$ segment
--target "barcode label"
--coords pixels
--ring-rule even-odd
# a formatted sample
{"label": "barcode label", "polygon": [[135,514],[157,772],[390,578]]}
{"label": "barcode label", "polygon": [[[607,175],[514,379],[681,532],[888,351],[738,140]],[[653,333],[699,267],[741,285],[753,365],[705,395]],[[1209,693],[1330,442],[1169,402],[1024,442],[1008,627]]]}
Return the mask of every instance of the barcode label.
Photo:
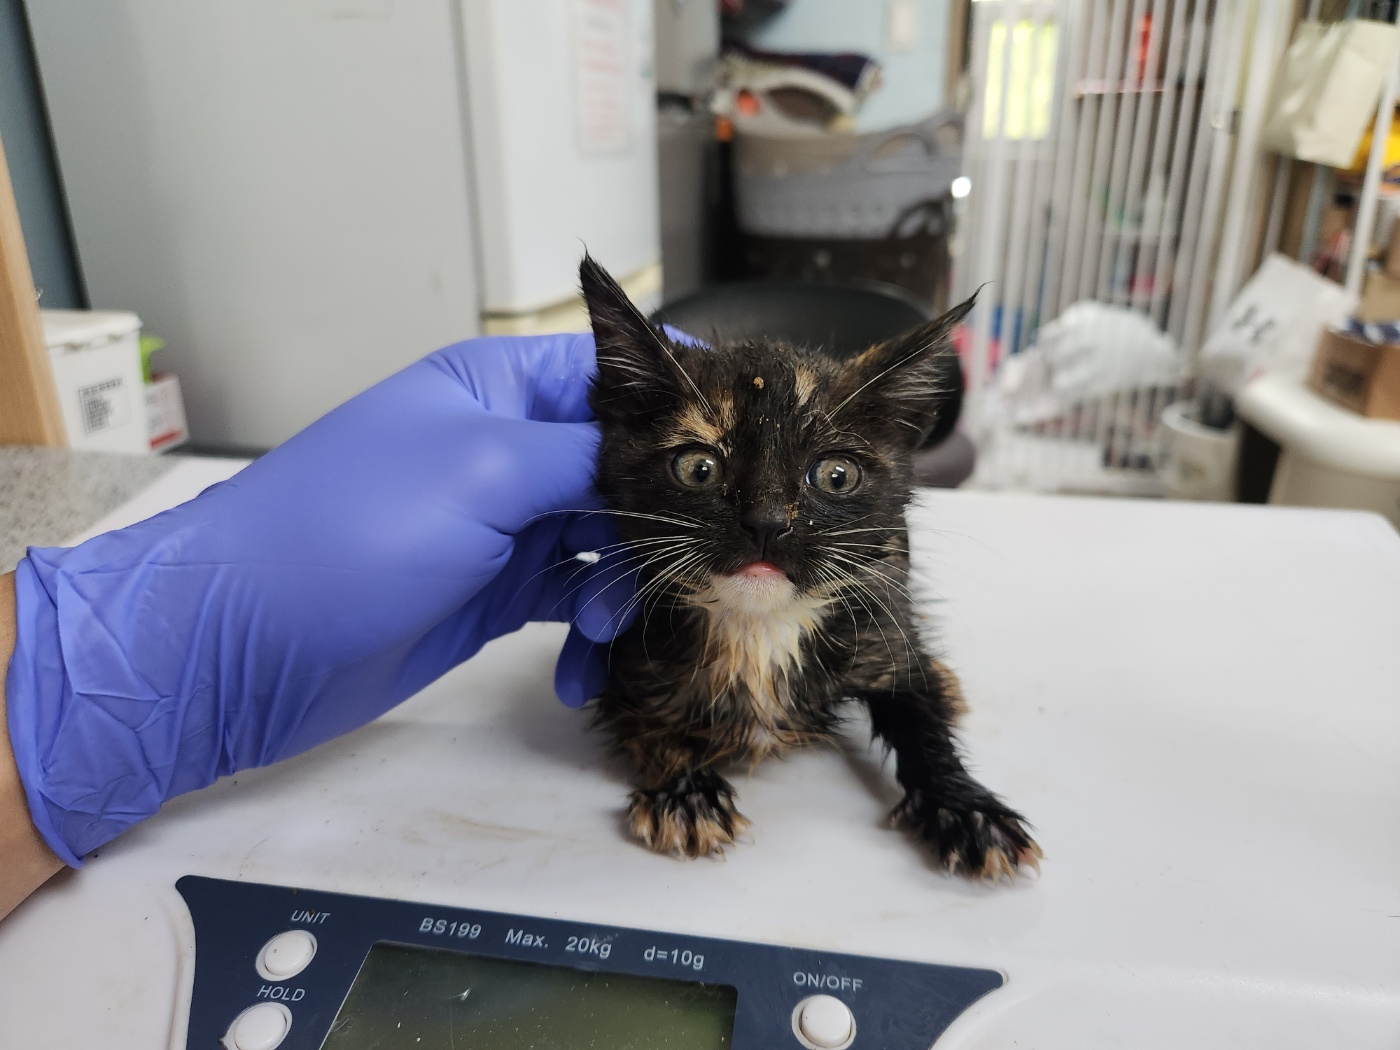
{"label": "barcode label", "polygon": [[130,401],[122,377],[117,376],[78,389],[79,411],[84,433],[88,435],[126,424],[130,418]]}

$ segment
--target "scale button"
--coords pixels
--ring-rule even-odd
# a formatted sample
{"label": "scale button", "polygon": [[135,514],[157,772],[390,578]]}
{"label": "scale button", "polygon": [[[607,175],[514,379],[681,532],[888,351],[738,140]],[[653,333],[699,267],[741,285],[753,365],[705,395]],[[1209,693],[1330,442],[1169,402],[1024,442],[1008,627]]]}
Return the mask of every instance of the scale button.
{"label": "scale button", "polygon": [[225,1046],[233,1050],[275,1050],[283,1041],[291,1027],[292,1019],[290,1011],[282,1004],[263,1002],[248,1008],[235,1019],[224,1041]]}
{"label": "scale button", "polygon": [[297,929],[284,932],[274,937],[265,944],[258,955],[257,968],[260,975],[271,980],[284,980],[296,975],[306,968],[316,953],[317,943],[314,935],[304,930]]}
{"label": "scale button", "polygon": [[813,1047],[838,1049],[849,1045],[853,1039],[855,1024],[851,1010],[840,999],[827,995],[816,995],[805,1000],[799,1007],[797,1022],[799,1032]]}

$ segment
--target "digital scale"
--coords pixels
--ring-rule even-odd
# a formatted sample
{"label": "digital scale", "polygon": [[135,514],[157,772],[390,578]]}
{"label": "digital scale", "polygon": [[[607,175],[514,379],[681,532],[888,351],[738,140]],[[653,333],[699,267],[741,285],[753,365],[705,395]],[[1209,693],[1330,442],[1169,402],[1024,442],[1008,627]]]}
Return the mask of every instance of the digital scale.
{"label": "digital scale", "polygon": [[[943,875],[883,819],[899,794],[859,720],[842,746],[765,762],[733,780],[753,833],[722,860],[681,861],[641,849],[623,828],[627,777],[580,714],[557,704],[550,684],[562,628],[538,625],[502,640],[380,721],[308,754],[183,797],[44,889],[0,925],[0,1048],[310,1050],[791,1050],[846,1046],[853,1050],[1120,1050],[1125,1047],[1395,1049],[1400,1038],[1400,539],[1380,518],[1352,513],[948,493],[929,496],[911,515],[916,559],[972,708],[962,733],[973,772],[1027,815],[1046,854],[1041,875],[989,886]],[[106,526],[143,516],[197,492],[228,465],[185,463]]]}
{"label": "digital scale", "polygon": [[188,1045],[253,1050],[300,1046],[333,1050],[405,1050],[456,1045],[507,1050],[553,1047],[608,1048],[615,1050],[719,1050],[800,1045],[811,1050],[843,1050],[854,1045],[925,1048],[971,1003],[1003,983],[996,971],[912,963],[699,937],[189,877],[176,884],[195,921],[196,942],[214,946],[208,969],[196,968]]}

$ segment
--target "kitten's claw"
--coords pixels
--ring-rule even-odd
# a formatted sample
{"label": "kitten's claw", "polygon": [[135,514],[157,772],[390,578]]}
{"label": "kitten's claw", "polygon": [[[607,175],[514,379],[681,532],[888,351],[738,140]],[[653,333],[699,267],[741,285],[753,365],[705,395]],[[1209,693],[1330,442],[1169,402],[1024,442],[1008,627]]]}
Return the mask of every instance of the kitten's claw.
{"label": "kitten's claw", "polygon": [[972,879],[989,880],[1014,879],[1023,866],[1039,872],[1043,853],[1030,834],[1024,819],[1017,813],[991,798],[982,808],[953,808],[928,800],[919,792],[910,792],[890,814],[890,825],[912,832],[929,847],[945,870]]}
{"label": "kitten's claw", "polygon": [[750,824],[736,809],[732,788],[718,775],[701,773],[684,776],[663,789],[634,791],[629,799],[628,826],[634,835],[653,851],[691,858],[711,855],[721,855]]}

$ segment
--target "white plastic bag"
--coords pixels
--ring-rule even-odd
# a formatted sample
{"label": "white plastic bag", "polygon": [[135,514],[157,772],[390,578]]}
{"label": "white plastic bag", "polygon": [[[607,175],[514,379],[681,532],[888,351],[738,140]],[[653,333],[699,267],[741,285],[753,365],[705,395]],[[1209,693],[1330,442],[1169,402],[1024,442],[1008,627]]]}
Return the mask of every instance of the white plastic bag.
{"label": "white plastic bag", "polygon": [[1355,19],[1327,24],[1310,21],[1301,22],[1275,77],[1269,108],[1261,133],[1261,146],[1282,154],[1335,167],[1347,167],[1352,163],[1364,132],[1374,118],[1383,82],[1400,52],[1400,28],[1387,23]]}
{"label": "white plastic bag", "polygon": [[1064,418],[1079,406],[1124,391],[1174,386],[1182,379],[1182,359],[1175,341],[1156,327],[1147,317],[1129,309],[1086,299],[1072,305],[1041,329],[1035,345],[1005,361],[997,377],[998,393],[1011,422],[1019,427]]}

